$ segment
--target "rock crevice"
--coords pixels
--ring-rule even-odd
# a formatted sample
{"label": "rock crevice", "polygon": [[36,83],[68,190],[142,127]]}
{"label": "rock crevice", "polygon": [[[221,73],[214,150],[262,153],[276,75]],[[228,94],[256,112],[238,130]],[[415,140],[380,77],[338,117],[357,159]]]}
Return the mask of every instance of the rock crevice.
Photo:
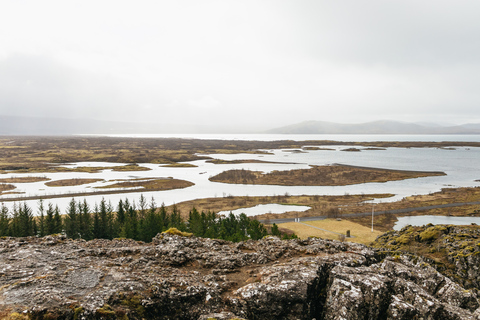
{"label": "rock crevice", "polygon": [[69,240],[62,236],[39,238],[0,238],[0,317],[8,318],[15,313],[25,318],[88,319],[235,319],[411,319],[416,317],[426,319],[480,319],[480,304],[477,296],[441,274],[421,259],[405,255],[386,257],[373,249],[359,244],[317,239],[282,241],[274,237],[239,243],[208,239],[161,234],[148,244],[131,240]]}

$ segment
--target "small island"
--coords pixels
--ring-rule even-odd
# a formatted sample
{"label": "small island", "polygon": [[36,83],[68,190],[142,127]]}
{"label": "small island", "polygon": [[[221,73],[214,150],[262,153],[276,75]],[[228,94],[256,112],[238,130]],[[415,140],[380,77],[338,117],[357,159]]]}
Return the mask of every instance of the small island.
{"label": "small island", "polygon": [[443,172],[432,172],[410,171],[362,167],[334,164],[336,165],[314,166],[308,169],[302,169],[282,171],[274,171],[269,173],[265,173],[258,171],[242,170],[229,170],[221,173],[210,178],[209,181],[235,184],[252,184],[275,185],[300,186],[336,186],[358,184],[370,182],[384,182],[431,176],[438,176],[447,175]]}

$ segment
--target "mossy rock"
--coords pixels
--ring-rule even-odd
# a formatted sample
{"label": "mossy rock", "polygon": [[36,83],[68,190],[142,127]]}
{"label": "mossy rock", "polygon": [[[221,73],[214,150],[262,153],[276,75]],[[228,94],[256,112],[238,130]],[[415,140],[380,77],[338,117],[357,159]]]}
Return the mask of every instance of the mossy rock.
{"label": "mossy rock", "polygon": [[168,234],[181,236],[185,237],[189,237],[193,236],[193,233],[183,232],[179,230],[176,228],[169,228],[169,229],[161,233],[164,234]]}
{"label": "mossy rock", "polygon": [[420,240],[423,242],[431,242],[437,239],[440,235],[440,231],[430,227],[424,231],[420,233]]}
{"label": "mossy rock", "polygon": [[10,320],[27,320],[29,317],[26,315],[15,312],[13,313],[12,313],[5,319]]}
{"label": "mossy rock", "polygon": [[410,243],[411,242],[411,238],[409,234],[404,234],[400,236],[396,239],[397,243],[399,243],[405,245]]}
{"label": "mossy rock", "polygon": [[116,318],[116,314],[112,307],[106,304],[104,306],[96,310],[96,314],[106,319],[114,319]]}

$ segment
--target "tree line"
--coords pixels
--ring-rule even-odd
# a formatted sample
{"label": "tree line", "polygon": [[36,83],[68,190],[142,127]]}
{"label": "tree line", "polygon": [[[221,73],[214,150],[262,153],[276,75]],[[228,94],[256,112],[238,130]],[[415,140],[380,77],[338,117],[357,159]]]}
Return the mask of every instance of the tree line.
{"label": "tree line", "polygon": [[270,233],[265,226],[257,220],[251,219],[244,214],[220,216],[213,212],[198,211],[193,207],[188,214],[188,219],[183,219],[175,204],[169,211],[163,204],[158,208],[153,197],[148,204],[142,194],[138,203],[131,202],[127,199],[119,201],[118,205],[114,208],[111,203],[103,199],[92,208],[85,199],[83,201],[72,199],[63,215],[61,213],[58,207],[50,203],[46,206],[43,200],[39,201],[36,215],[26,203],[15,204],[10,211],[3,203],[0,208],[0,236],[24,237],[29,236],[37,236],[42,237],[47,235],[63,233],[69,238],[90,240],[99,239],[127,238],[146,242],[150,242],[155,235],[171,228],[175,228],[181,231],[193,233],[193,235],[200,237],[222,239],[235,242],[251,239],[255,240],[260,239],[268,234],[276,235],[285,239],[296,237],[295,235],[282,234],[276,224],[270,227]]}

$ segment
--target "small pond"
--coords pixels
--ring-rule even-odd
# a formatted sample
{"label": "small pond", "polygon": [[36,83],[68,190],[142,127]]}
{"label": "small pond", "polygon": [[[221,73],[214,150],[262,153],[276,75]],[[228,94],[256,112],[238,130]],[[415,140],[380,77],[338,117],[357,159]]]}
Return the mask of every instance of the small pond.
{"label": "small pond", "polygon": [[465,217],[445,216],[441,216],[424,215],[420,216],[413,216],[399,217],[393,228],[395,230],[400,230],[404,227],[408,225],[417,226],[421,226],[426,225],[430,223],[435,225],[439,224],[454,225],[469,225],[473,223],[480,225],[480,217]]}
{"label": "small pond", "polygon": [[308,206],[289,205],[273,204],[264,204],[262,205],[258,205],[253,207],[236,209],[236,210],[218,212],[219,215],[228,215],[231,211],[235,215],[239,215],[244,212],[247,216],[252,216],[264,214],[269,213],[278,214],[293,211],[303,212],[311,208]]}

